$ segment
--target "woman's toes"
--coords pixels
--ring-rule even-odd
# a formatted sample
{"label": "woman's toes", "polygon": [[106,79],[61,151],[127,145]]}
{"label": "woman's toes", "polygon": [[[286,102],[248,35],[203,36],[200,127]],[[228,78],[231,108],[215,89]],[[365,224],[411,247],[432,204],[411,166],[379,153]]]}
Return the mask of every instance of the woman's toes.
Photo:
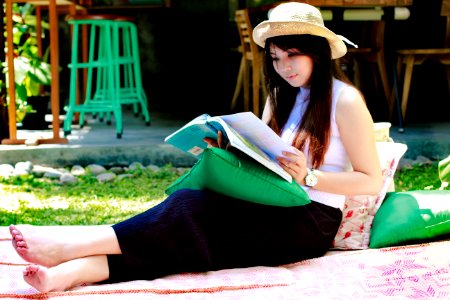
{"label": "woman's toes", "polygon": [[14,239],[17,241],[24,241],[24,238],[22,234],[18,233],[19,234],[14,235]]}
{"label": "woman's toes", "polygon": [[21,247],[17,247],[16,250],[19,254],[23,255],[27,254],[28,250],[27,248]]}
{"label": "woman's toes", "polygon": [[27,245],[25,241],[17,241],[16,243],[17,247],[21,247],[26,248],[27,246]]}
{"label": "woman's toes", "polygon": [[28,265],[24,271],[24,276],[30,276],[34,274],[39,270],[39,266],[35,265],[29,265],[29,267]]}

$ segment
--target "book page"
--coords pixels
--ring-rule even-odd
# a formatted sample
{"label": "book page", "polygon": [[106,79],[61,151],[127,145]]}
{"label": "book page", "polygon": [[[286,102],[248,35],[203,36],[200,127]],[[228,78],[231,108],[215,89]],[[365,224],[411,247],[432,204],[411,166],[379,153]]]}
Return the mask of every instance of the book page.
{"label": "book page", "polygon": [[276,160],[276,157],[281,156],[283,151],[293,152],[292,147],[286,143],[265,123],[251,112],[244,112],[235,114],[219,116],[236,131],[251,143],[259,148],[269,156],[271,160]]}

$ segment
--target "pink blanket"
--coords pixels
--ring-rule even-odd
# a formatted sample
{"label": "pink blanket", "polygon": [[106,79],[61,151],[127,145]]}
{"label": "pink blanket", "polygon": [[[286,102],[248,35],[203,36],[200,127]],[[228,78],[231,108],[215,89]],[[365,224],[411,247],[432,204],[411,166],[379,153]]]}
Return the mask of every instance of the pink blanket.
{"label": "pink blanket", "polygon": [[117,284],[80,286],[65,292],[58,292],[43,294],[38,292],[26,284],[22,279],[22,271],[27,263],[20,258],[13,250],[7,228],[0,226],[0,299],[110,299],[132,297],[132,299],[284,299],[366,299],[377,298],[408,299],[450,299],[450,240],[426,244],[371,250],[333,252],[323,257],[277,267],[258,267],[224,270],[212,272],[174,275],[151,281],[135,281]]}

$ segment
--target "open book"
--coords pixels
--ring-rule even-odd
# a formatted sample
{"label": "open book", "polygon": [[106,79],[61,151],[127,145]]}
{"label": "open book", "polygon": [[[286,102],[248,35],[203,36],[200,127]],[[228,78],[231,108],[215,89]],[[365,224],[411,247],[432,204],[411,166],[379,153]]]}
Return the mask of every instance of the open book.
{"label": "open book", "polygon": [[181,128],[165,138],[165,142],[173,145],[178,148],[199,158],[208,145],[203,139],[207,137],[217,139],[218,131],[222,132],[226,142],[228,141],[232,147],[240,150],[280,176],[289,182],[292,182],[292,178],[279,164],[275,157],[282,156],[282,151],[288,151],[293,152],[291,146],[287,144],[268,126],[260,119],[250,112],[243,112],[234,114],[212,117],[207,114],[203,114],[189,122]]}

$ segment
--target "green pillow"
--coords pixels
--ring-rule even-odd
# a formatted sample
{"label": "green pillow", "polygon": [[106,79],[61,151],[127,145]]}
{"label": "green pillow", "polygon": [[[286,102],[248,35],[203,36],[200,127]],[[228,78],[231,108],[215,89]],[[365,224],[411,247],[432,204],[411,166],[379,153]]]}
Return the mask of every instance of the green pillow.
{"label": "green pillow", "polygon": [[310,203],[310,199],[301,186],[294,181],[291,184],[244,154],[236,154],[232,152],[218,148],[208,148],[190,171],[180,177],[166,189],[166,193],[169,195],[177,190],[185,188],[194,189],[208,189],[229,196],[239,199],[261,204],[287,207],[304,205]]}
{"label": "green pillow", "polygon": [[374,218],[370,236],[370,248],[376,248],[420,242],[431,240],[450,233],[450,191],[440,190],[427,190],[425,191],[395,192],[388,193],[383,203]]}

